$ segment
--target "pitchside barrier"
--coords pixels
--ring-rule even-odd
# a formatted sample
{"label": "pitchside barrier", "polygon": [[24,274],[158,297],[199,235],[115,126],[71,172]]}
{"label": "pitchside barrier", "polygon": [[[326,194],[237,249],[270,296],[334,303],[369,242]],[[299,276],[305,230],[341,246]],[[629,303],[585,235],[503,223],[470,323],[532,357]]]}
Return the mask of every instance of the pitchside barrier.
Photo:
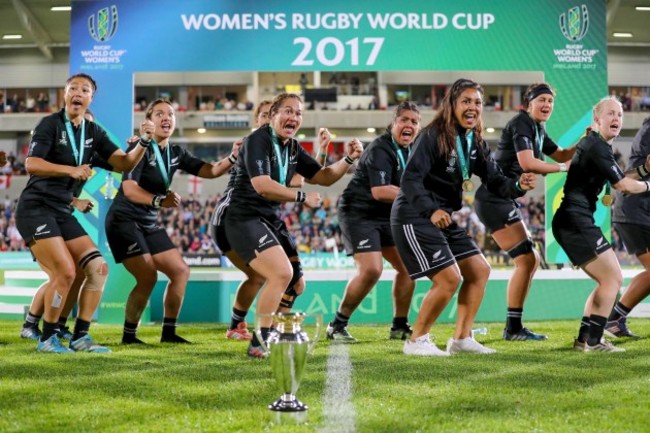
{"label": "pitchside barrier", "polygon": [[[537,272],[526,305],[526,320],[541,320],[577,319],[581,317],[585,300],[596,284],[580,270],[564,269],[560,270],[541,270]],[[201,270],[193,269],[190,278],[179,322],[205,322],[228,323],[237,288],[244,274],[235,270]],[[321,313],[328,319],[333,316],[339,304],[347,282],[355,274],[353,270],[306,271],[307,290],[297,300],[294,309],[311,313]],[[0,289],[0,318],[22,318],[31,298],[46,276],[42,271],[8,271],[0,272],[0,281],[5,280]],[[379,324],[390,323],[392,319],[392,299],[391,288],[394,270],[385,270],[377,285],[360,306],[353,318],[354,323]],[[493,270],[488,283],[485,296],[477,316],[476,322],[500,322],[504,320],[506,309],[506,287],[512,271],[506,270]],[[126,298],[133,283],[132,279],[125,287],[115,288],[107,287],[97,319],[99,323],[114,324],[123,324]],[[161,322],[163,318],[163,296],[168,279],[160,273],[159,279],[154,289],[149,307],[142,318],[143,322]],[[418,279],[409,317],[414,320],[422,300],[432,283],[427,279]],[[455,297],[440,317],[439,323],[455,322],[457,305]],[[647,299],[631,312],[635,317],[650,317],[650,299]],[[623,270],[625,288],[640,269]],[[120,272],[121,266],[112,270]],[[253,321],[253,314],[247,319]]]}

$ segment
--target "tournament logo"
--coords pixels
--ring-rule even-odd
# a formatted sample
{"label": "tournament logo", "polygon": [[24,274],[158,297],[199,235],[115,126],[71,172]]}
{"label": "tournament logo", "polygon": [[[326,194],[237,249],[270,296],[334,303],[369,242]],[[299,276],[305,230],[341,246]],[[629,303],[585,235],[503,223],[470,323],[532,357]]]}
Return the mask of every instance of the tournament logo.
{"label": "tournament logo", "polygon": [[113,47],[108,43],[116,34],[118,27],[118,15],[117,6],[113,5],[101,9],[88,17],[88,31],[90,36],[94,39],[95,43],[91,49],[84,49],[79,52],[85,63],[81,66],[81,70],[107,69],[114,70],[120,70],[124,68],[122,57],[127,53],[126,49]]}
{"label": "tournament logo", "polygon": [[568,69],[595,70],[597,67],[597,60],[600,50],[591,46],[585,46],[581,42],[588,32],[589,28],[589,13],[586,5],[582,4],[571,8],[566,11],[559,14],[559,28],[566,42],[563,47],[554,48],[553,52],[556,62],[553,66],[554,69]]}
{"label": "tournament logo", "polygon": [[583,4],[583,5],[570,8],[566,13],[562,13],[559,18],[559,23],[561,31],[565,38],[572,42],[580,41],[587,34],[589,26],[589,16],[587,6]]}
{"label": "tournament logo", "polygon": [[116,33],[118,26],[118,17],[117,6],[111,5],[112,6],[101,9],[95,14],[88,17],[88,29],[91,36],[98,42],[102,43],[111,39]]}

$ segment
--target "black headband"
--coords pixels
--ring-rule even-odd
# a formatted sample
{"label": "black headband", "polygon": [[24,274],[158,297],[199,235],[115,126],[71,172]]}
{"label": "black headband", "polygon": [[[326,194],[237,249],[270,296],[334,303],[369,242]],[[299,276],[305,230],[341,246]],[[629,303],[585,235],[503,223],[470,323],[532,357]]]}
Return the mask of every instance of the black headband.
{"label": "black headband", "polygon": [[552,89],[546,84],[540,84],[529,91],[527,98],[528,102],[532,101],[533,100],[537,97],[543,94],[547,94],[554,95],[554,93]]}

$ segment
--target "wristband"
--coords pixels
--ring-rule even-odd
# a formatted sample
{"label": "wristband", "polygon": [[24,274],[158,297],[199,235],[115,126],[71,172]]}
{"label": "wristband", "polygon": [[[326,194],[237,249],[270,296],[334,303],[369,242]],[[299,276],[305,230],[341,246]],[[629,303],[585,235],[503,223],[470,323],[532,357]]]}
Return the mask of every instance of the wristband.
{"label": "wristband", "polygon": [[344,158],[344,160],[347,164],[352,165],[354,164],[354,160],[348,155]]}
{"label": "wristband", "polygon": [[522,193],[526,192],[521,188],[520,184],[520,182],[518,179],[515,184],[515,188],[518,192]]}
{"label": "wristband", "polygon": [[149,140],[145,140],[144,136],[141,136],[139,142],[137,143],[146,149],[151,147],[151,139]]}
{"label": "wristband", "polygon": [[566,163],[560,163],[558,164],[559,166],[559,172],[566,172],[567,170],[567,168]]}
{"label": "wristband", "polygon": [[228,157],[228,161],[233,165],[235,165],[237,160],[237,157],[231,153]]}
{"label": "wristband", "polygon": [[650,190],[650,181],[644,181],[646,188],[646,192],[649,192]]}
{"label": "wristband", "polygon": [[643,164],[636,168],[637,174],[642,178],[650,174],[650,172],[646,169],[645,164]]}
{"label": "wristband", "polygon": [[163,199],[164,201],[164,196],[160,195],[154,195],[151,205],[156,209],[159,209],[161,206]]}
{"label": "wristband", "polygon": [[306,193],[300,190],[296,192],[296,195],[295,202],[302,203],[304,203],[306,200]]}

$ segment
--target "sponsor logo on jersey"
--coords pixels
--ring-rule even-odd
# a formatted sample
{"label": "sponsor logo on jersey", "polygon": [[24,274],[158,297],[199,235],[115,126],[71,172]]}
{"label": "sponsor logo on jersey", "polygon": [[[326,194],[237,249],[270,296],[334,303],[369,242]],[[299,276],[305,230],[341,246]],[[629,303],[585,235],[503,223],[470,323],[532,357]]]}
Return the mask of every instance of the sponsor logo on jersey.
{"label": "sponsor logo on jersey", "polygon": [[50,232],[48,229],[48,231],[44,231],[47,226],[47,224],[44,224],[37,227],[36,228],[36,232],[35,230],[34,236],[39,236],[47,234],[51,233]]}
{"label": "sponsor logo on jersey", "polygon": [[365,239],[358,242],[357,249],[367,249],[371,247],[373,245],[369,244],[369,239]]}
{"label": "sponsor logo on jersey", "polygon": [[442,250],[439,250],[433,254],[432,259],[432,263],[435,263],[445,259],[446,257],[446,255],[444,255]]}

